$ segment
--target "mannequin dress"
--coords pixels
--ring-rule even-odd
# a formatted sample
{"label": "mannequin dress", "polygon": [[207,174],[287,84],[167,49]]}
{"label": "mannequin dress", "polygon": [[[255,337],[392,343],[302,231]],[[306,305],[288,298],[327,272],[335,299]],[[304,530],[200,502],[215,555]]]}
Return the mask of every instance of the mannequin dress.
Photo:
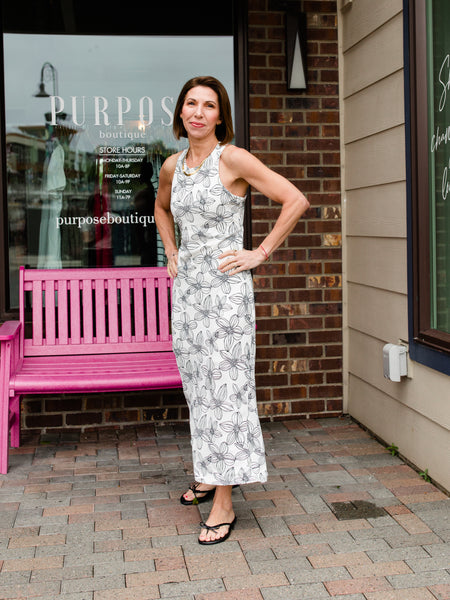
{"label": "mannequin dress", "polygon": [[245,198],[234,195],[222,185],[219,175],[220,158],[225,146],[218,144],[199,168],[188,169],[185,161],[187,150],[182,152],[177,162],[172,185],[171,212],[181,234],[178,258],[178,272],[173,284],[172,318],[173,347],[183,384],[183,389],[189,408],[193,465],[196,482],[212,485],[231,485],[267,481],[267,474],[264,446],[257,410],[254,372],[255,358],[255,320],[254,297],[251,273],[246,271],[231,275],[219,271],[219,257],[224,251],[243,248],[243,225]]}

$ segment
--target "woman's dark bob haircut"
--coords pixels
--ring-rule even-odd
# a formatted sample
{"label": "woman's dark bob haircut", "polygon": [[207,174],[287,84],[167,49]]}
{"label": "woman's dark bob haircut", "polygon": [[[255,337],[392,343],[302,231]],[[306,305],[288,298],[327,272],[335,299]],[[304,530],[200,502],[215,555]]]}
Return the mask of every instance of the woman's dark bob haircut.
{"label": "woman's dark bob haircut", "polygon": [[181,137],[188,137],[180,115],[186,96],[191,89],[198,86],[203,86],[212,89],[218,97],[221,123],[216,126],[216,136],[219,141],[223,145],[231,142],[234,136],[231,107],[227,91],[221,82],[212,76],[199,76],[193,78],[186,82],[181,91],[177,101],[174,114],[173,131],[177,140]]}

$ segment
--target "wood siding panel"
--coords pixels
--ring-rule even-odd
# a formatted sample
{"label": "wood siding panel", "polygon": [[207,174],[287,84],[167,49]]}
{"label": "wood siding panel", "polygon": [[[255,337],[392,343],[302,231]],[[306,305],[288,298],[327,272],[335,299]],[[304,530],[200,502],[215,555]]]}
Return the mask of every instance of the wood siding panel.
{"label": "wood siding panel", "polygon": [[347,280],[354,283],[358,283],[375,288],[379,288],[405,294],[407,293],[407,255],[406,240],[387,238],[379,238],[349,237],[347,241]]}
{"label": "wood siding panel", "polygon": [[345,53],[344,76],[344,96],[348,97],[361,90],[403,68],[403,21],[401,13],[371,35]]}
{"label": "wood siding panel", "polygon": [[361,188],[405,180],[405,139],[404,126],[400,126],[346,145],[345,155],[346,173],[346,189]]}
{"label": "wood siding panel", "polygon": [[348,98],[345,104],[345,113],[344,142],[348,143],[376,133],[385,130],[395,127],[404,123],[404,87],[403,70],[401,70]]}
{"label": "wood siding panel", "polygon": [[346,195],[346,221],[347,235],[352,236],[397,237],[406,238],[406,182],[400,182],[395,183],[348,191]]}
{"label": "wood siding panel", "polygon": [[349,327],[384,341],[396,343],[399,339],[408,340],[407,299],[406,295],[356,284],[349,283],[347,295],[348,301],[348,323]]}
{"label": "wood siding panel", "polygon": [[441,484],[445,489],[450,489],[450,472],[447,461],[442,458],[450,455],[449,433],[440,423],[423,416],[395,399],[357,378],[350,375],[350,393],[349,402],[350,414],[360,422],[374,432],[388,444],[395,443],[399,448],[400,452],[422,470],[429,468],[429,475]]}
{"label": "wood siding panel", "polygon": [[[448,407],[448,377],[438,372],[435,377],[427,379],[426,374],[420,372],[427,368],[415,363],[413,364],[412,379],[404,379],[400,382],[393,382],[383,377],[383,347],[385,342],[350,329],[349,335],[352,342],[349,357],[350,373],[389,396],[423,416],[439,424],[443,427],[450,429],[450,411]],[[389,340],[393,343],[398,340]]]}
{"label": "wood siding panel", "polygon": [[402,0],[356,0],[346,13],[343,25],[343,47],[345,51],[369,35],[402,11]]}

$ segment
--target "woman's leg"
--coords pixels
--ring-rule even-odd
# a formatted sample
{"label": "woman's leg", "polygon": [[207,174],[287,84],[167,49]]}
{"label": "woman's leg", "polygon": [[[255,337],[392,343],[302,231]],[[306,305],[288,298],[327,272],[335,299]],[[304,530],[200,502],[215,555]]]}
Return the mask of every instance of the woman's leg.
{"label": "woman's leg", "polygon": [[[205,524],[213,527],[214,526],[223,523],[231,523],[235,517],[232,504],[232,485],[228,486],[217,486],[214,497],[213,504],[210,514]],[[199,538],[202,541],[212,541],[217,540],[225,536],[229,532],[229,527],[223,526],[214,531],[202,529]]]}

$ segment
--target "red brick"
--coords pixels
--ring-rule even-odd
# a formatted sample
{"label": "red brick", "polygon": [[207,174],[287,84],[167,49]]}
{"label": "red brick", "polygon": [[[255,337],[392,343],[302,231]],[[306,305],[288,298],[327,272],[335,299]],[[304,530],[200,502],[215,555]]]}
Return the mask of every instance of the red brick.
{"label": "red brick", "polygon": [[310,386],[308,394],[310,398],[334,398],[342,395],[342,386],[336,385],[324,385],[320,386]]}
{"label": "red brick", "polygon": [[281,400],[292,399],[294,400],[300,398],[307,398],[307,388],[298,386],[299,387],[288,386],[290,387],[281,387],[273,389],[273,396],[274,400]]}
{"label": "red brick", "polygon": [[313,401],[311,400],[302,400],[298,401],[291,402],[291,406],[293,414],[305,414],[316,413],[325,411],[325,405],[324,401],[320,400]]}

